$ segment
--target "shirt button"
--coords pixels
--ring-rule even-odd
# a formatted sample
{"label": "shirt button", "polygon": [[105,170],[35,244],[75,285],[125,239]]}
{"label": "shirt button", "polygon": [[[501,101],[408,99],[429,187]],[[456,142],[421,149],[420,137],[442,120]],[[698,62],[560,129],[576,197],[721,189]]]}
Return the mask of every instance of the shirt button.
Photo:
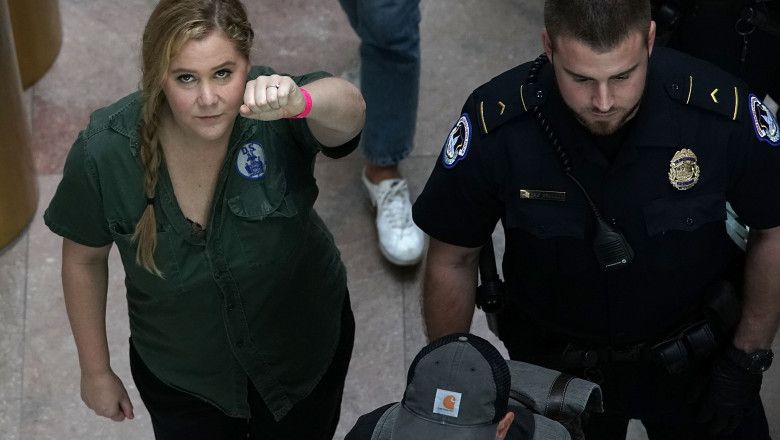
{"label": "shirt button", "polygon": [[229,304],[227,307],[227,311],[231,312],[235,309],[234,308],[233,304]]}
{"label": "shirt button", "polygon": [[694,224],[694,219],[691,217],[687,217],[685,221],[686,225],[690,226]]}
{"label": "shirt button", "polygon": [[221,277],[221,272],[215,272],[214,274],[214,278],[216,279],[220,279]]}
{"label": "shirt button", "polygon": [[236,343],[236,347],[240,348],[243,347],[244,343],[243,339],[239,339]]}
{"label": "shirt button", "polygon": [[674,91],[678,91],[679,89],[679,84],[675,83],[674,82],[671,86],[672,90]]}

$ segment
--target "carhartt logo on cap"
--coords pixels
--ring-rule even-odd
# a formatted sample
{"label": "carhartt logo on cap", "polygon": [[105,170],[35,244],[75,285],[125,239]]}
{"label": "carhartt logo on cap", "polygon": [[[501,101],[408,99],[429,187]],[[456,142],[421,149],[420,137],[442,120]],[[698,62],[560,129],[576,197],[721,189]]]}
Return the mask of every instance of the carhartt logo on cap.
{"label": "carhartt logo on cap", "polygon": [[448,409],[449,410],[454,410],[455,405],[457,401],[457,400],[453,395],[449,395],[444,398],[443,403],[444,407]]}
{"label": "carhartt logo on cap", "polygon": [[437,389],[433,410],[433,413],[445,415],[453,417],[458,417],[459,407],[460,409],[461,393],[441,389]]}

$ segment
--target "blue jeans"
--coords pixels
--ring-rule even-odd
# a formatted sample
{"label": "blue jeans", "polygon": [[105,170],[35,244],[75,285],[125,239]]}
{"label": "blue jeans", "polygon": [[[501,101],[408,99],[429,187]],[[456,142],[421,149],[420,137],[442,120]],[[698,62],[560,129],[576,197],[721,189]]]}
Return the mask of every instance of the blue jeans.
{"label": "blue jeans", "polygon": [[361,72],[361,90],[367,105],[365,126],[362,134],[361,141],[366,159],[376,166],[390,166],[396,164],[409,155],[413,147],[418,101],[420,66],[420,44],[419,27],[420,19],[419,0],[339,0],[353,28],[360,38]]}

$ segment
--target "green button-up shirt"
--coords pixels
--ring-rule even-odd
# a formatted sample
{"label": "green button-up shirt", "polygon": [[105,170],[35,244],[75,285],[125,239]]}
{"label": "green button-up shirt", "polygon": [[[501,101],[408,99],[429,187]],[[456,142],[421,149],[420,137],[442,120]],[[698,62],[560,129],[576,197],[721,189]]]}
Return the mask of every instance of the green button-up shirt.
{"label": "green button-up shirt", "polygon": [[[136,248],[131,239],[136,224],[146,206],[139,149],[140,93],[135,93],[92,114],[90,124],[79,135],[68,156],[62,180],[43,218],[53,232],[84,245],[98,247],[116,243],[125,269],[131,335],[137,351],[153,373],[168,384],[209,401],[231,416],[248,417],[247,380],[251,381],[278,420],[312,390],[326,370],[336,348],[340,331],[340,315],[346,290],[345,269],[331,235],[312,207],[318,193],[313,173],[315,155],[322,149],[304,120],[288,119],[264,123],[238,116],[230,140],[228,154],[220,172],[205,239],[192,234],[191,226],[180,210],[165,164],[161,168],[154,207],[157,219],[158,243],[154,257],[165,278],[156,277],[135,263]],[[293,78],[302,85],[328,75],[320,72]],[[254,67],[249,78],[274,73],[270,68]],[[340,149],[354,148],[357,138]]]}

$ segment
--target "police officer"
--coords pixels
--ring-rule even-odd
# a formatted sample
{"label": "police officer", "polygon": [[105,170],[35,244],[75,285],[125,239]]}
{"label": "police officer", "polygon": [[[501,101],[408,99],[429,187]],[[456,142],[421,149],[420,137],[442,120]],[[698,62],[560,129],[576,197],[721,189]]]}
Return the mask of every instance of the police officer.
{"label": "police officer", "polygon": [[[507,239],[503,264],[507,295],[500,323],[501,337],[513,359],[564,369],[602,383],[606,413],[591,417],[585,436],[596,439],[624,439],[629,419],[641,419],[651,439],[731,438],[769,439],[766,418],[759,396],[762,374],[772,362],[771,345],[780,321],[780,186],[780,135],[775,117],[741,80],[711,65],[670,49],[654,48],[655,30],[649,0],[547,0],[545,4],[544,56],[499,75],[470,94],[414,210],[414,220],[431,237],[424,283],[423,312],[429,339],[469,329],[474,309],[479,254],[500,219]],[[727,200],[751,228],[743,273],[733,280],[742,301],[729,297],[728,275],[737,252],[725,229]]]}

